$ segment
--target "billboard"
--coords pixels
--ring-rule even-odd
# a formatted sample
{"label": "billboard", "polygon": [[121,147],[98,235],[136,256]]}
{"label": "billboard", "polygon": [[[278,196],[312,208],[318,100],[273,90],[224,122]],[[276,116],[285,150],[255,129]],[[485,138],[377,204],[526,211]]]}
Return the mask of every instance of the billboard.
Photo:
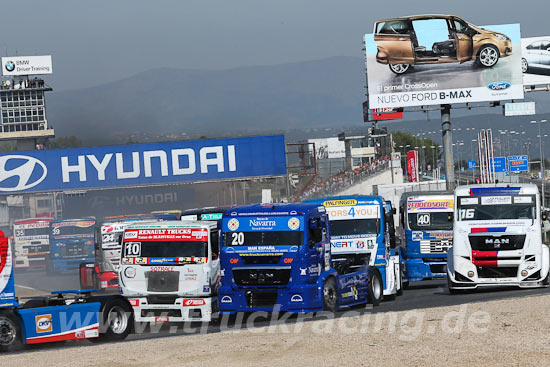
{"label": "billboard", "polygon": [[47,55],[43,56],[27,56],[5,57],[1,58],[3,76],[37,75],[44,74],[52,74],[52,60],[51,55]]}
{"label": "billboard", "polygon": [[332,138],[312,139],[308,139],[308,143],[315,143],[316,156],[317,160],[320,160],[336,158],[345,158],[346,155],[345,142],[338,139],[338,137],[330,137]]}
{"label": "billboard", "polygon": [[364,35],[367,66],[369,108],[386,108],[504,100],[523,98],[523,86],[521,64],[521,41],[519,24],[495,25],[477,27],[456,16],[436,15],[422,15],[416,16],[380,20],[375,23],[373,34]]}
{"label": "billboard", "polygon": [[522,58],[523,81],[524,85],[550,84],[550,78],[549,74],[550,70],[550,36],[544,36],[540,37],[521,38]]}
{"label": "billboard", "polygon": [[284,135],[271,136],[174,142],[147,144],[23,152],[0,154],[0,194],[10,194],[20,192],[57,191],[96,188],[102,188],[202,181],[208,181],[263,176],[278,176],[286,174],[286,163]]}

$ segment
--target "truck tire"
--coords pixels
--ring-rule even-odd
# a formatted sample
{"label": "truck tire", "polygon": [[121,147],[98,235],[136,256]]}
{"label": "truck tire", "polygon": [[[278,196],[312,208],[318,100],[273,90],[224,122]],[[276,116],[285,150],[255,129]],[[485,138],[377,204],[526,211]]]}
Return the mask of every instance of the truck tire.
{"label": "truck tire", "polygon": [[16,350],[18,348],[22,345],[21,332],[20,321],[16,314],[11,310],[0,310],[0,352],[4,352]]}
{"label": "truck tire", "polygon": [[104,332],[100,334],[99,341],[115,341],[124,340],[130,333],[132,331],[134,319],[132,308],[127,301],[121,298],[114,298],[107,301],[103,307],[102,311],[100,313],[101,320],[100,321],[100,331],[104,330]]}
{"label": "truck tire", "polygon": [[368,289],[368,298],[370,303],[374,306],[378,306],[383,298],[383,287],[382,280],[380,274],[376,268],[369,268]]}
{"label": "truck tire", "polygon": [[323,286],[323,308],[325,311],[336,312],[338,308],[338,292],[335,279],[333,277],[329,277],[326,281]]}

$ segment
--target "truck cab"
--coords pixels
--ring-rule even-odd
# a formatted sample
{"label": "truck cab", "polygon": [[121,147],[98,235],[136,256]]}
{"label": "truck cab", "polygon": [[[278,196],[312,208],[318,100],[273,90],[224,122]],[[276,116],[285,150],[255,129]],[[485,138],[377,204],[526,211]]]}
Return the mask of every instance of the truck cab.
{"label": "truck cab", "polygon": [[57,272],[77,270],[82,262],[90,263],[94,263],[94,229],[96,222],[95,218],[88,218],[55,220],[50,223],[50,244],[51,248],[50,257],[47,264],[47,271]]}
{"label": "truck cab", "polygon": [[121,263],[119,270],[119,286],[123,295],[128,298],[133,308],[136,321],[153,323],[162,322],[210,321],[217,305],[216,293],[218,288],[220,264],[219,255],[219,231],[215,222],[197,221],[166,221],[155,223],[140,223],[128,226],[125,230],[122,244]]}
{"label": "truck cab", "polygon": [[259,204],[239,206],[225,211],[222,221],[222,268],[221,272],[222,284],[219,291],[220,313],[233,314],[237,312],[272,311],[276,310],[296,313],[328,310],[333,311],[346,307],[369,302],[379,302],[382,290],[382,280],[377,270],[363,263],[357,266],[339,267],[332,262],[329,222],[325,207],[314,203],[291,203],[287,204]]}
{"label": "truck cab", "polygon": [[540,194],[535,184],[485,184],[472,186],[458,186],[455,191],[454,239],[453,246],[449,252],[447,277],[450,293],[456,293],[465,289],[475,289],[480,287],[513,286],[524,288],[546,286],[548,285],[549,264],[550,258],[548,247],[542,243]]}
{"label": "truck cab", "polygon": [[400,242],[404,250],[405,267],[404,275],[405,283],[430,279],[446,277],[447,254],[453,242],[453,228],[454,194],[450,191],[423,191],[418,192],[406,192],[402,194],[400,202]]}
{"label": "truck cab", "polygon": [[14,251],[15,255],[15,268],[45,268],[47,258],[48,260],[50,252],[49,233],[49,225],[53,218],[30,218],[14,221],[13,226]]}

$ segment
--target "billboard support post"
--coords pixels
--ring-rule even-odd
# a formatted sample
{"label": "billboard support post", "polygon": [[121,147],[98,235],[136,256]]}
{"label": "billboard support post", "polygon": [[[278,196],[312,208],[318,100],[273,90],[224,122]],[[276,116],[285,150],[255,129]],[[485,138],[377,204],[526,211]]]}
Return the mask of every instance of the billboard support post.
{"label": "billboard support post", "polygon": [[441,106],[442,135],[443,141],[443,147],[445,163],[445,170],[446,186],[447,190],[454,190],[455,186],[454,163],[453,159],[452,142],[452,133],[450,117],[450,105],[446,104]]}

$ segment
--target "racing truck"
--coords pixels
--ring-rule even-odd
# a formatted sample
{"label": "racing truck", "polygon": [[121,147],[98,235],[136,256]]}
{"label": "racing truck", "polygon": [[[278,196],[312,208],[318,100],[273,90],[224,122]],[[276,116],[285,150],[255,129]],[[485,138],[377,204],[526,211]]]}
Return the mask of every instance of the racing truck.
{"label": "racing truck", "polygon": [[131,306],[126,299],[118,295],[98,296],[91,293],[95,290],[78,290],[54,291],[50,296],[34,297],[23,303],[15,296],[13,266],[11,249],[7,238],[0,230],[0,351],[4,352],[14,350],[23,344],[32,344],[82,339],[99,340],[122,340],[134,329],[133,316]]}
{"label": "racing truck", "polygon": [[404,249],[404,285],[407,286],[409,282],[420,281],[425,279],[442,278],[446,277],[447,253],[452,245],[453,231],[454,193],[450,191],[424,191],[420,192],[404,192],[400,201],[400,244]]}
{"label": "racing truck", "polygon": [[120,263],[121,253],[121,241],[124,230],[127,226],[138,221],[148,221],[155,222],[159,220],[152,214],[136,214],[132,215],[126,215],[105,217],[102,224],[96,224],[94,245],[95,251],[95,261],[92,263],[80,263],[80,284],[81,288],[95,288],[101,291],[118,289],[118,271]]}
{"label": "racing truck", "polygon": [[316,203],[325,207],[329,218],[331,253],[333,265],[340,270],[352,267],[359,267],[367,264],[378,269],[382,282],[383,296],[392,299],[403,293],[400,249],[396,245],[395,230],[393,220],[394,211],[390,201],[384,201],[380,196],[368,196],[354,195],[352,196],[339,196],[313,199],[306,201]]}
{"label": "racing truck", "polygon": [[46,259],[49,258],[50,251],[49,234],[49,224],[54,218],[30,218],[14,221],[13,226],[14,251],[15,255],[15,268],[45,268],[46,264]]}
{"label": "racing truck", "polygon": [[127,297],[133,308],[135,321],[150,323],[195,321],[208,322],[212,320],[212,314],[217,311],[217,292],[219,285],[220,270],[219,249],[219,230],[216,222],[200,221],[167,221],[155,223],[141,223],[128,226],[124,232],[119,275],[119,285],[121,294]]}
{"label": "racing truck", "polygon": [[77,270],[82,262],[90,263],[94,263],[94,229],[96,222],[95,218],[83,218],[81,219],[67,219],[55,220],[50,222],[50,256],[47,263],[47,270],[50,272],[60,272],[73,270]]}
{"label": "racing truck", "polygon": [[457,293],[463,290],[495,286],[514,286],[522,288],[548,286],[549,280],[549,248],[542,243],[541,220],[542,216],[539,190],[535,184],[515,184],[487,184],[471,186],[460,186],[455,189],[455,210],[453,234],[453,245],[448,254],[447,280],[450,293]]}
{"label": "racing truck", "polygon": [[[238,312],[270,311],[301,312],[334,311],[346,307],[369,302],[375,305],[380,302],[384,287],[382,275],[376,265],[386,262],[385,248],[376,258],[374,266],[370,266],[366,260],[362,262],[332,261],[329,217],[323,205],[312,203],[287,203],[283,204],[259,204],[239,206],[225,211],[222,221],[221,283],[218,293],[220,314],[234,314]],[[376,241],[381,241],[384,236],[383,220],[379,220]],[[379,197],[372,201],[379,213],[383,213],[383,203]]]}

